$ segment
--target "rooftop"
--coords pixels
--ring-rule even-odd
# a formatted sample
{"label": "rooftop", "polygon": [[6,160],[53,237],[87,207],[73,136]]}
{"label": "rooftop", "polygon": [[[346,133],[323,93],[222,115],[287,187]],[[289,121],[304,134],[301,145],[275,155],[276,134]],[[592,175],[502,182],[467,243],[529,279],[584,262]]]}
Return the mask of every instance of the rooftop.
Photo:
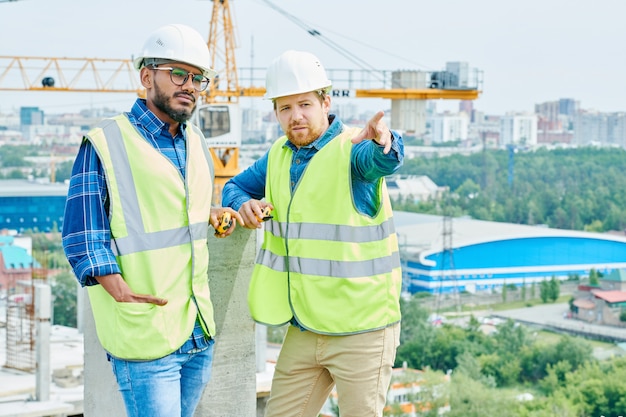
{"label": "rooftop", "polygon": [[[451,241],[458,247],[487,242],[512,239],[546,237],[594,238],[622,242],[626,242],[626,236],[550,228],[542,225],[533,226],[516,224],[477,220],[466,217],[452,218],[452,232]],[[394,211],[394,220],[399,243],[409,255],[418,255],[423,251],[433,252],[442,250],[444,246],[443,237],[443,216],[398,211]]]}
{"label": "rooftop", "polygon": [[[50,368],[53,375],[49,390],[49,401],[41,402],[35,401],[36,393],[36,372],[28,372],[6,367],[6,325],[2,322],[0,328],[0,402],[0,417],[6,416],[21,417],[29,416],[33,417],[59,414],[70,415],[83,414],[83,388],[82,381],[83,359],[83,336],[76,329],[57,325],[51,326],[50,338]],[[4,321],[5,314],[4,307],[0,309],[0,320]]]}
{"label": "rooftop", "polygon": [[68,190],[68,184],[62,183],[54,183],[38,180],[14,179],[8,180],[0,180],[0,197],[31,196],[67,196]]}
{"label": "rooftop", "polygon": [[[51,326],[50,367],[52,373],[49,401],[42,402],[35,401],[37,380],[35,372],[27,372],[6,367],[6,327],[4,320],[6,316],[4,301],[0,301],[0,417],[39,417],[55,415],[66,415],[71,416],[83,413],[83,381],[82,376],[84,364],[84,353],[83,334],[76,329],[57,325]],[[269,395],[275,363],[280,349],[280,345],[268,343],[265,352],[267,359],[264,369],[257,371],[256,376],[257,397],[265,397]]]}

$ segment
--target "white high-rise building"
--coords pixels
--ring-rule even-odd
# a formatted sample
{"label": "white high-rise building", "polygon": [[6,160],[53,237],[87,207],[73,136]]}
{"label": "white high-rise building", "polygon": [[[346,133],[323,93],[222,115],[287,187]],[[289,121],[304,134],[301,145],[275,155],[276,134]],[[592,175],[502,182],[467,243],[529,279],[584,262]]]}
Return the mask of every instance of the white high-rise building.
{"label": "white high-rise building", "polygon": [[538,118],[536,114],[508,114],[500,118],[500,141],[502,146],[510,145],[531,146],[537,145],[537,132]]}
{"label": "white high-rise building", "polygon": [[573,143],[580,145],[598,144],[607,145],[617,145],[622,147],[626,147],[626,113],[622,112],[612,113],[607,113],[595,111],[581,111],[574,117],[574,138]]}
{"label": "white high-rise building", "polygon": [[453,114],[444,113],[436,115],[431,119],[432,137],[432,143],[441,143],[459,141],[464,141],[468,139],[469,121],[469,116],[464,112]]}

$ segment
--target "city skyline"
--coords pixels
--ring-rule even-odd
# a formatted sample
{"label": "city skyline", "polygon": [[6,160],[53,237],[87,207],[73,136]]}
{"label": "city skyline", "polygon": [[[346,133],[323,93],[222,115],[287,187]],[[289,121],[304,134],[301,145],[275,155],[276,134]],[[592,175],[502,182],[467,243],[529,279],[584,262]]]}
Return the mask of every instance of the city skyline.
{"label": "city skyline", "polygon": [[[383,5],[373,0],[359,1],[358,6],[325,0],[295,3],[288,0],[232,0],[231,5],[238,47],[235,52],[238,67],[265,67],[271,59],[286,49],[304,49],[316,53],[327,68],[355,67],[348,57],[320,41],[328,39],[365,61],[372,68],[388,70],[441,70],[448,61],[464,61],[484,72],[484,86],[482,96],[475,101],[475,108],[488,114],[503,114],[510,111],[533,112],[535,104],[562,98],[579,100],[582,108],[608,112],[626,111],[621,99],[626,93],[626,82],[620,74],[626,63],[626,56],[617,52],[617,40],[626,37],[626,27],[621,24],[621,17],[626,11],[626,3],[613,0],[599,0],[592,3],[585,0],[504,2],[494,0],[423,2],[388,1]],[[172,13],[178,11],[176,21],[193,26],[203,34],[208,34],[212,3],[208,1],[182,0],[174,5],[163,0],[127,2],[112,0],[106,5],[76,0],[19,0],[0,4],[0,37],[13,40],[2,44],[0,55],[13,56],[131,58],[150,31],[162,24],[171,23]],[[128,109],[135,97],[131,94],[81,93],[0,92],[0,112],[26,105],[36,105],[47,112],[74,108],[107,106],[122,110]],[[358,99],[359,106],[377,109],[385,106],[386,101]],[[456,107],[455,99],[441,102],[440,107]],[[309,36],[307,27],[319,31],[323,36]],[[259,99],[258,106],[267,105]]]}

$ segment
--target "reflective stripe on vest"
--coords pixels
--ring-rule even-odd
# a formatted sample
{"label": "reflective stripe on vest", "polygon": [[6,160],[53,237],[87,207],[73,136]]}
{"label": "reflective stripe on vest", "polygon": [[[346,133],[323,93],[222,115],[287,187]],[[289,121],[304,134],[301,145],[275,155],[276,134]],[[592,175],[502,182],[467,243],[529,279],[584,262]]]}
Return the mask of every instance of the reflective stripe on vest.
{"label": "reflective stripe on vest", "polygon": [[347,334],[363,332],[387,326],[400,320],[399,300],[401,285],[400,260],[391,207],[383,179],[379,184],[380,206],[374,218],[361,214],[355,208],[352,200],[350,154],[352,146],[350,140],[359,130],[350,129],[332,140],[313,157],[292,194],[290,187],[289,169],[292,156],[291,149],[283,146],[285,138],[276,142],[270,150],[266,183],[266,199],[274,205],[274,219],[265,224],[263,247],[258,255],[248,295],[248,301],[253,318],[259,322],[271,325],[282,325],[295,316],[301,325],[318,333],[333,334]]}
{"label": "reflective stripe on vest", "polygon": [[212,163],[203,137],[189,127],[186,132],[187,159],[185,180],[171,162],[142,137],[123,115],[104,122],[87,135],[96,150],[104,168],[109,193],[110,207],[109,214],[113,249],[124,279],[135,293],[150,294],[168,299],[165,307],[142,303],[117,303],[100,285],[88,287],[99,339],[106,351],[119,358],[144,360],[162,357],[179,348],[188,339],[199,313],[204,330],[211,335],[216,333],[208,284],[208,224],[213,180]]}

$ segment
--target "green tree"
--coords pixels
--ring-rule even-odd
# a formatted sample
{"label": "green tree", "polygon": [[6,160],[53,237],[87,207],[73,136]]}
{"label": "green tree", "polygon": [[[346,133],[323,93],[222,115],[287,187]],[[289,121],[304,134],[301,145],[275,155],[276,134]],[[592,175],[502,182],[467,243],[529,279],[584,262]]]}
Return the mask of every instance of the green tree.
{"label": "green tree", "polygon": [[3,146],[0,146],[0,167],[6,168],[19,167],[29,167],[33,164],[24,159],[27,156],[32,156],[36,155],[35,148],[31,146],[17,145],[7,145]]}
{"label": "green tree", "polygon": [[78,286],[75,276],[70,272],[61,272],[53,278],[51,285],[51,290],[53,301],[53,324],[56,324],[75,328],[77,325],[77,294]]}
{"label": "green tree", "polygon": [[[413,158],[405,161],[399,174],[427,175],[438,185],[448,187],[456,197],[451,203],[454,207],[451,211],[478,219],[526,224],[546,224],[551,227],[579,230],[605,231],[610,230],[623,230],[626,224],[626,176],[620,174],[626,171],[626,149],[586,148],[550,150],[542,149],[515,153],[515,187],[510,189],[507,178],[509,158],[506,150],[486,150],[480,154],[467,155],[435,156],[431,158]],[[415,203],[402,209],[437,214],[437,206],[431,201]]]}
{"label": "green tree", "polygon": [[413,295],[409,301],[402,298],[400,300],[400,305],[402,316],[402,321],[400,338],[400,342],[403,343],[414,340],[418,338],[425,340],[429,340],[434,333],[434,328],[428,323],[429,311],[422,306],[420,297]]}
{"label": "green tree", "polygon": [[594,269],[596,268],[592,268],[589,273],[589,285],[599,287],[599,277],[598,272]]}
{"label": "green tree", "polygon": [[557,300],[559,298],[560,294],[560,281],[554,276],[552,276],[548,286],[548,299],[553,302]]}
{"label": "green tree", "polygon": [[507,416],[512,417],[518,415],[519,405],[514,399],[503,395],[499,390],[487,387],[479,381],[474,380],[463,374],[453,372],[450,390],[450,410],[445,417],[475,417],[498,416]]}
{"label": "green tree", "polygon": [[6,174],[6,178],[9,179],[24,179],[28,177],[19,169],[12,169],[12,170],[7,173],[9,174]]}
{"label": "green tree", "polygon": [[71,175],[71,171],[73,166],[74,161],[65,161],[55,166],[55,178],[56,182],[63,182],[70,179]]}

